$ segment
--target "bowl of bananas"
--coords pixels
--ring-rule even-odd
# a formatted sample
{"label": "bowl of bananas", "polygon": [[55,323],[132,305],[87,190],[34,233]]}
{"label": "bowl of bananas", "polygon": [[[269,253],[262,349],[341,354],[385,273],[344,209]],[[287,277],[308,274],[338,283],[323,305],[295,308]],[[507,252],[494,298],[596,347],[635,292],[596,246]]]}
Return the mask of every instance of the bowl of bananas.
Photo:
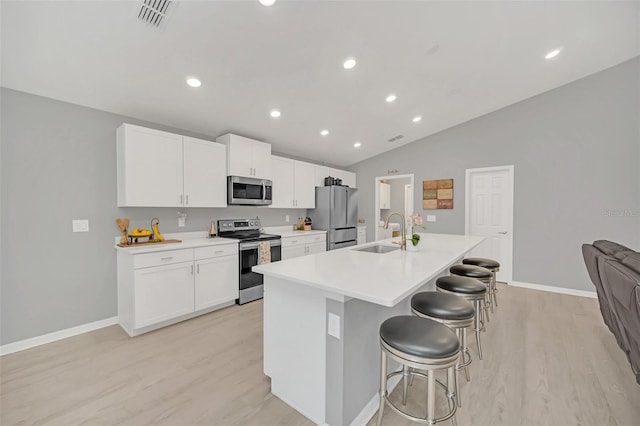
{"label": "bowl of bananas", "polygon": [[151,230],[139,228],[135,228],[129,232],[130,245],[131,244],[142,242],[145,242],[145,239],[149,239],[153,235],[152,234]]}

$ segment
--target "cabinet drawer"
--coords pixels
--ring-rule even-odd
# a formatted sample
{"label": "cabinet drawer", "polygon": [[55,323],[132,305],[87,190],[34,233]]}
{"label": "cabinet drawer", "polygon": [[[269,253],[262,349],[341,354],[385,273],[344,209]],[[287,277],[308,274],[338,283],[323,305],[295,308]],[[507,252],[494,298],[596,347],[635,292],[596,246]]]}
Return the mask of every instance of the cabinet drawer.
{"label": "cabinet drawer", "polygon": [[308,244],[321,243],[325,243],[326,241],[326,235],[324,234],[313,234],[315,235],[310,235],[305,238],[307,238],[307,242]]}
{"label": "cabinet drawer", "polygon": [[205,247],[200,247],[195,249],[195,260],[217,257],[238,254],[238,244],[223,244],[225,245],[220,245]]}
{"label": "cabinet drawer", "polygon": [[193,249],[183,249],[179,250],[171,250],[158,252],[134,255],[133,264],[134,269],[136,269],[175,263],[193,261]]}
{"label": "cabinet drawer", "polygon": [[296,236],[292,237],[286,237],[281,239],[281,243],[283,248],[296,246],[301,245],[303,245],[307,243],[306,236]]}

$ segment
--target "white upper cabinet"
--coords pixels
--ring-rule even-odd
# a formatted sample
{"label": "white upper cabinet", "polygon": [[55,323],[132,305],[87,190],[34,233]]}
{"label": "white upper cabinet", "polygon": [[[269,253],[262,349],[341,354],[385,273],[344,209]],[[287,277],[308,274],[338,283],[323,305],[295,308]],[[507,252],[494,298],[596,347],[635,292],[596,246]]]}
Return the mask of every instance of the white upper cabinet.
{"label": "white upper cabinet", "polygon": [[217,142],[224,143],[227,147],[227,167],[228,175],[259,178],[264,179],[272,179],[271,160],[271,145],[269,144],[233,134],[225,134],[216,139]]}
{"label": "white upper cabinet", "polygon": [[183,144],[184,174],[184,207],[226,207],[226,175],[226,149],[225,145],[184,136]]}
{"label": "white upper cabinet", "polygon": [[273,188],[271,208],[315,208],[315,165],[307,163],[276,156],[272,156],[272,174]]}
{"label": "white upper cabinet", "polygon": [[272,166],[272,181],[273,185],[272,194],[272,201],[271,208],[290,208],[294,207],[294,160],[276,156],[271,156]]}
{"label": "white upper cabinet", "polygon": [[124,124],[117,129],[117,173],[118,207],[133,206],[171,207],[182,206],[181,199],[183,191],[183,183],[182,136],[165,132],[127,124]]}
{"label": "white upper cabinet", "polygon": [[226,207],[226,146],[217,143],[128,124],[124,124],[117,129],[117,151],[118,207]]}
{"label": "white upper cabinet", "polygon": [[379,209],[390,209],[391,197],[391,185],[386,183],[380,182],[379,199]]}
{"label": "white upper cabinet", "polygon": [[298,161],[294,161],[294,208],[315,208],[315,165],[308,163]]}
{"label": "white upper cabinet", "polygon": [[339,169],[327,167],[328,166],[321,166],[317,165],[319,166],[315,166],[315,182],[316,186],[324,186],[324,178],[330,176],[334,178],[338,178],[342,179],[342,184],[351,187],[356,188],[356,175],[355,173]]}

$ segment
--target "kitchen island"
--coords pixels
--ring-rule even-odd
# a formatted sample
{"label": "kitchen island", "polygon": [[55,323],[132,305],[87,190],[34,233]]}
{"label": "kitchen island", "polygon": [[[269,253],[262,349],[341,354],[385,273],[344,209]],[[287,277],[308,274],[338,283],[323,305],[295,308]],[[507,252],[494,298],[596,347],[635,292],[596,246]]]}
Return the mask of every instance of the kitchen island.
{"label": "kitchen island", "polygon": [[469,251],[482,242],[483,237],[436,234],[421,234],[420,250],[416,251],[395,250],[385,253],[374,253],[359,250],[375,245],[394,246],[390,239],[253,267],[254,271],[264,274],[264,373],[271,378],[272,393],[317,424],[341,425],[364,424],[372,417],[378,406],[379,368],[380,353],[378,331],[380,323],[393,315],[410,314],[410,297],[417,291],[435,289],[434,282],[437,277],[448,274],[448,267],[457,262]]}

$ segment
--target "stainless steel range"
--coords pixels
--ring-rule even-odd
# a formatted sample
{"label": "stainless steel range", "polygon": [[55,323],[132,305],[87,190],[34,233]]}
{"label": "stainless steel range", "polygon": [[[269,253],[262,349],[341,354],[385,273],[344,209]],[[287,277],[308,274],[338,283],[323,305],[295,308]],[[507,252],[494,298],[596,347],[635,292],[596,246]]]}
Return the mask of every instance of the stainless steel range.
{"label": "stainless steel range", "polygon": [[[243,304],[263,297],[263,275],[253,272],[250,268],[259,264],[260,260],[270,259],[270,262],[281,261],[281,236],[277,235],[261,233],[261,224],[259,218],[253,219],[240,219],[218,220],[217,229],[219,237],[239,239],[239,298],[236,303]],[[268,250],[268,253],[262,253],[261,250]]]}

